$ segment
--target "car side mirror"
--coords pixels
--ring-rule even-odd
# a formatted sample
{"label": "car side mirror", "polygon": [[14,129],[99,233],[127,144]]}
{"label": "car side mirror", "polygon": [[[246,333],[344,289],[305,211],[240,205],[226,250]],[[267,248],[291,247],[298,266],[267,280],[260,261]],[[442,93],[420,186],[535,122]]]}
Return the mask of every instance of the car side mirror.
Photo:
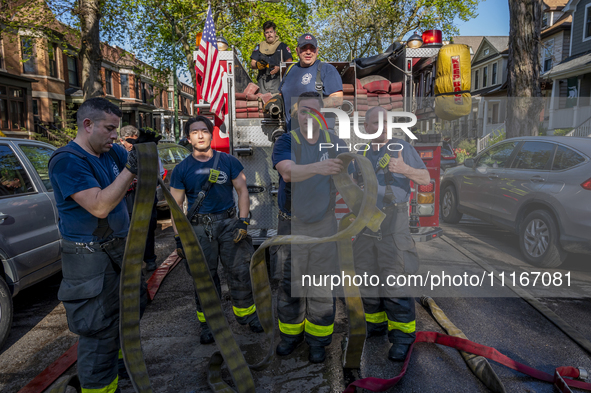
{"label": "car side mirror", "polygon": [[464,161],[464,166],[471,168],[475,167],[474,166],[474,159],[472,158],[466,158]]}

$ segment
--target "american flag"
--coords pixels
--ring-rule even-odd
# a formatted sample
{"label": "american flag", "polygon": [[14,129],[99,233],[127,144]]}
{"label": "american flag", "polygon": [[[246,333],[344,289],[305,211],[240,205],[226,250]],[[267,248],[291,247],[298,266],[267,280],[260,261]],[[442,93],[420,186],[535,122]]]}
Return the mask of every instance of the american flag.
{"label": "american flag", "polygon": [[211,11],[211,7],[209,7],[207,13],[206,21],[196,61],[196,69],[197,75],[201,76],[202,81],[200,94],[201,98],[210,103],[210,112],[215,114],[214,124],[219,127],[224,121],[224,117],[227,112],[227,101],[224,95],[222,79],[224,71],[219,62],[218,55],[217,41],[214,23]]}

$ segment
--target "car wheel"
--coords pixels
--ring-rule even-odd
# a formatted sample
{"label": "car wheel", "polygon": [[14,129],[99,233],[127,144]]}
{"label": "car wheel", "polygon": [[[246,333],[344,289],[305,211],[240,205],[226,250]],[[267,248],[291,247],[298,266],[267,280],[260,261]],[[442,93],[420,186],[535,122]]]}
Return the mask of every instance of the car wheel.
{"label": "car wheel", "polygon": [[13,314],[13,309],[12,296],[9,288],[7,284],[3,278],[0,278],[0,348],[2,348],[8,337],[10,332],[12,322]]}
{"label": "car wheel", "polygon": [[455,224],[459,222],[463,215],[463,214],[457,210],[458,200],[455,188],[453,185],[448,185],[444,190],[441,199],[440,209],[442,218],[444,222],[449,223]]}
{"label": "car wheel", "polygon": [[535,266],[549,268],[558,267],[563,263],[567,256],[567,252],[563,250],[559,243],[559,233],[555,221],[549,213],[543,210],[537,210],[527,215],[520,226],[520,248],[527,262]]}

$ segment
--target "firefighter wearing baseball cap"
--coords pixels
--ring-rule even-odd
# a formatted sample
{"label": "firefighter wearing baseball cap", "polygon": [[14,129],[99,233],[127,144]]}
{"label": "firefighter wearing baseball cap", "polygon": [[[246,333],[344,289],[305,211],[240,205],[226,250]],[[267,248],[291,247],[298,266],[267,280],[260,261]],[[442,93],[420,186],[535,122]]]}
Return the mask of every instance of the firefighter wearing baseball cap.
{"label": "firefighter wearing baseball cap", "polygon": [[[287,69],[280,87],[280,91],[284,100],[286,122],[288,132],[298,128],[297,117],[293,119],[293,125],[291,113],[297,111],[296,104],[298,99],[303,93],[317,91],[324,99],[324,106],[329,107],[336,107],[342,102],[343,92],[343,88],[341,76],[333,65],[322,62],[317,59],[318,55],[318,44],[316,39],[312,34],[306,33],[299,37],[296,51],[299,58],[299,62],[294,64]],[[334,128],[334,119],[327,117],[328,128]]]}
{"label": "firefighter wearing baseball cap", "polygon": [[[412,145],[405,141],[395,138],[387,140],[387,127],[383,127],[384,132],[371,142],[369,149],[357,153],[369,159],[374,166],[378,183],[378,196],[377,207],[387,214],[377,233],[366,228],[357,236],[353,244],[355,267],[357,274],[377,275],[385,281],[387,276],[400,274],[400,266],[404,266],[406,273],[415,273],[418,268],[419,261],[417,251],[409,229],[409,199],[411,190],[410,180],[422,186],[430,183],[430,175],[419,155]],[[364,307],[368,337],[388,334],[388,338],[392,345],[389,351],[388,358],[394,361],[404,361],[410,345],[415,341],[415,310],[414,299],[401,292],[400,288],[388,286],[377,287],[361,286],[360,290]],[[367,111],[364,126],[366,133],[373,134],[380,129],[380,116],[384,125],[386,121],[386,110],[380,107],[374,107]],[[364,181],[358,171],[353,171],[354,178],[360,185]]]}
{"label": "firefighter wearing baseball cap", "polygon": [[277,35],[275,22],[268,21],[263,24],[263,29],[265,40],[260,42],[255,48],[251,56],[251,67],[258,70],[257,80],[261,93],[278,93],[280,83],[279,72],[280,61],[289,62],[293,61],[290,48],[284,43],[280,41]]}
{"label": "firefighter wearing baseball cap", "polygon": [[[252,240],[247,234],[250,206],[247,186],[242,164],[233,156],[222,152],[214,151],[211,147],[214,126],[210,120],[203,116],[197,116],[188,120],[184,127],[185,135],[193,147],[193,153],[174,168],[171,178],[171,193],[177,203],[182,206],[186,194],[190,208],[188,216],[206,258],[218,295],[222,295],[218,270],[218,256],[221,261],[228,276],[235,317],[240,324],[249,324],[252,331],[263,332],[257,315],[252,293],[249,266],[253,251]],[[198,319],[201,324],[200,343],[205,344],[213,343],[214,339],[205,317],[196,292],[195,295]],[[173,220],[178,255],[184,256],[182,245]],[[236,210],[233,195],[234,188],[238,195],[238,215]]]}

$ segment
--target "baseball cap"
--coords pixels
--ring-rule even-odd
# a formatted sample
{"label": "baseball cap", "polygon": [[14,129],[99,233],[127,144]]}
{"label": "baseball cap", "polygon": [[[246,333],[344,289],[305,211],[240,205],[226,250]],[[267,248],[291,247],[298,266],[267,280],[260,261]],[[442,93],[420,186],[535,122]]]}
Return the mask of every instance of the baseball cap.
{"label": "baseball cap", "polygon": [[308,33],[306,33],[299,37],[297,47],[302,47],[308,44],[312,44],[315,48],[318,46],[316,38],[312,35]]}

